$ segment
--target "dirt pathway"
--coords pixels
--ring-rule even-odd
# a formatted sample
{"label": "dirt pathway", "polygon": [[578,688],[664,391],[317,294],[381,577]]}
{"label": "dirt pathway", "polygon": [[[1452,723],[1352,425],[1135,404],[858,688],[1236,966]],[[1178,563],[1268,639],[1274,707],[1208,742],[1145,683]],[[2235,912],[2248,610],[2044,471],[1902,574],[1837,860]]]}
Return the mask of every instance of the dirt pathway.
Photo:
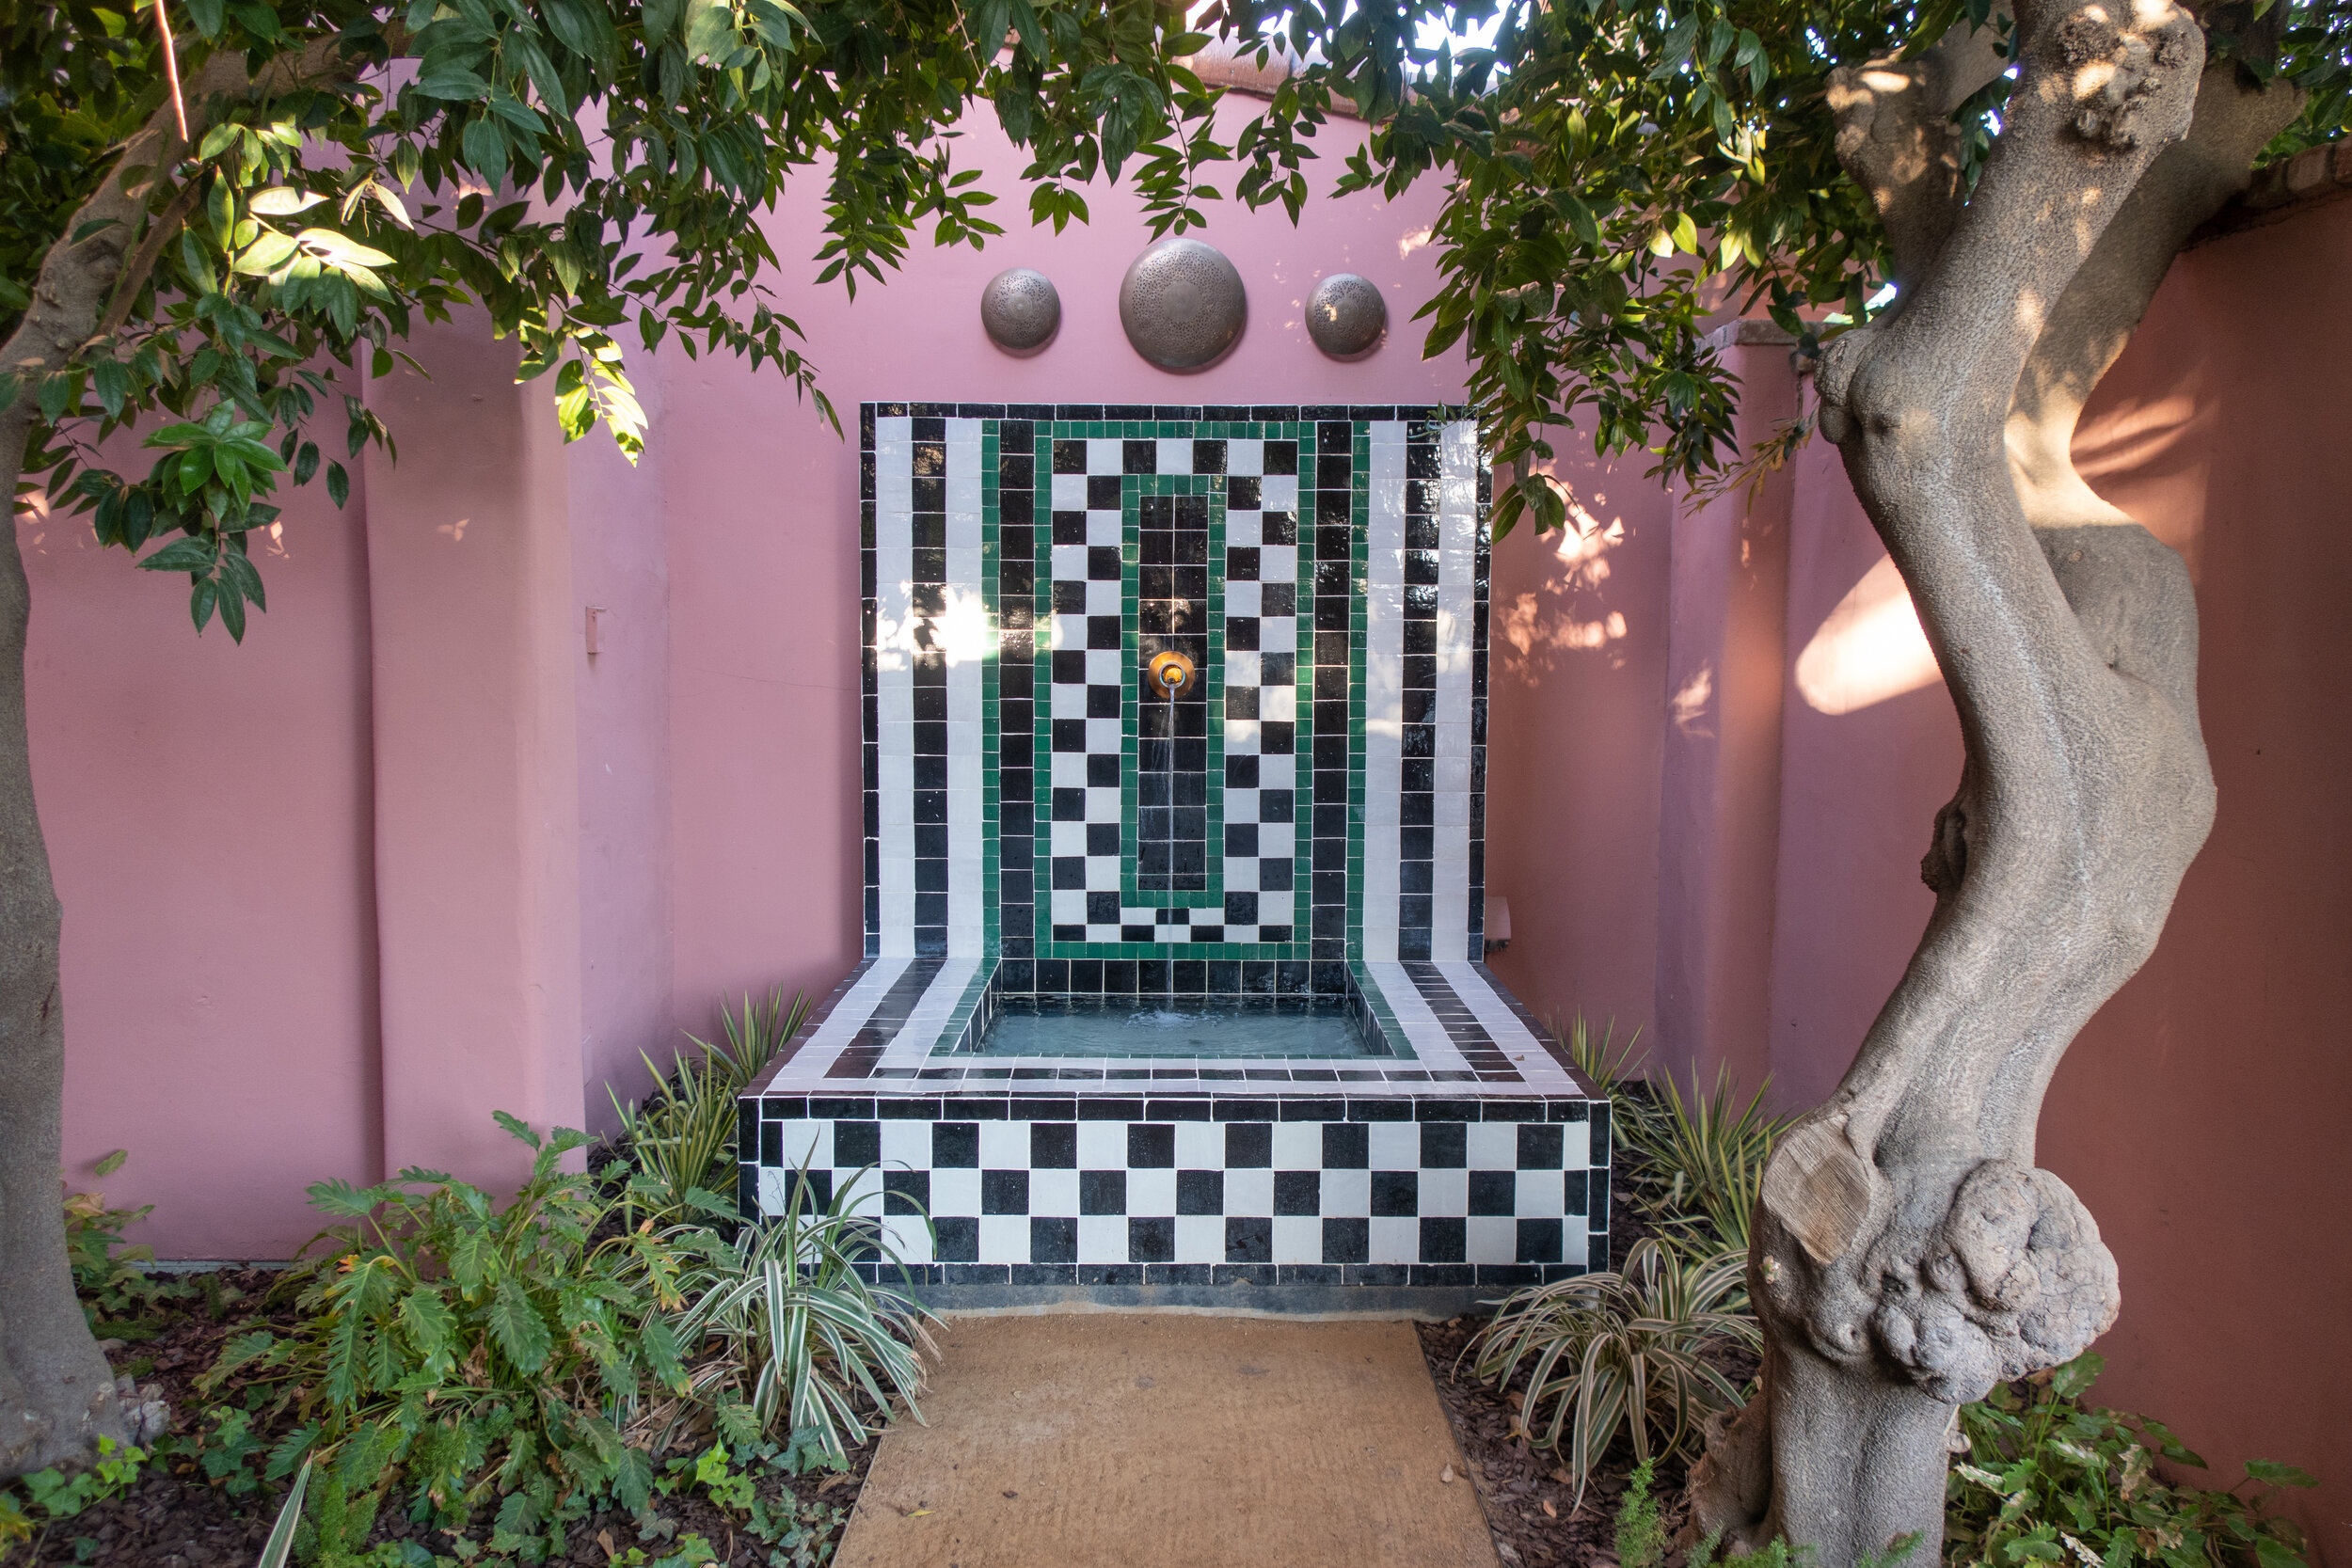
{"label": "dirt pathway", "polygon": [[960,1317],[943,1338],[943,1358],[923,1407],[930,1425],[901,1424],[884,1437],[835,1562],[841,1568],[1498,1568],[1492,1540],[1408,1323],[1308,1323],[1174,1314]]}

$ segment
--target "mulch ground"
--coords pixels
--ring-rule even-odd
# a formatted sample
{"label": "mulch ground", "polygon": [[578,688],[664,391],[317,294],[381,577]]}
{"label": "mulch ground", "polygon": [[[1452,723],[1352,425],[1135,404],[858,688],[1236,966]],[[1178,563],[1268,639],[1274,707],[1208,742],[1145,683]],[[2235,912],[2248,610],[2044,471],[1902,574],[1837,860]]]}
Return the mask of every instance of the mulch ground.
{"label": "mulch ground", "polygon": [[[255,1563],[283,1500],[278,1487],[235,1498],[208,1481],[193,1459],[167,1452],[125,1495],[91,1506],[28,1544],[0,1550],[0,1568],[216,1568]],[[162,1318],[152,1338],[107,1347],[117,1370],[160,1387],[171,1410],[170,1436],[187,1440],[199,1433],[206,1404],[194,1386],[196,1378],[214,1364],[229,1336],[253,1326],[291,1327],[291,1311],[267,1309],[262,1298],[276,1276],[263,1271],[215,1274],[219,1316],[207,1297],[191,1298]],[[567,1555],[550,1562],[599,1568],[635,1545],[659,1560],[687,1534],[702,1535],[728,1568],[766,1568],[771,1549],[705,1497],[658,1497],[659,1528],[644,1534],[636,1518],[621,1511],[595,1514],[576,1524],[567,1538]],[[809,1562],[829,1556],[859,1492],[875,1449],[871,1443],[852,1455],[851,1470],[838,1476],[763,1475],[757,1488],[771,1513],[782,1514],[786,1497],[831,1520],[830,1528],[815,1528],[804,1546]],[[416,1540],[428,1550],[451,1554],[449,1538],[416,1527],[389,1508],[375,1538],[382,1541]]]}

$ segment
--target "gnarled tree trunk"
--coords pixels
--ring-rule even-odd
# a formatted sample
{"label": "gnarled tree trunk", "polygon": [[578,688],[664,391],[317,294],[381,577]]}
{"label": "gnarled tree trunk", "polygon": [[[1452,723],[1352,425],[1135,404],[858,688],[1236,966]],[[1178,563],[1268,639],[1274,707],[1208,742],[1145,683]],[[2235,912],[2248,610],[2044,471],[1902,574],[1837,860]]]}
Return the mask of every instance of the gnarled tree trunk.
{"label": "gnarled tree trunk", "polygon": [[1815,1547],[1820,1568],[1842,1568],[1915,1534],[1915,1562],[1935,1561],[1958,1407],[2000,1381],[2070,1359],[2112,1323],[2120,1304],[2116,1268],[2090,1216],[2062,1180],[2034,1165],[2035,1124],[2055,1065],[2080,1027],[2147,958],[2214,816],[2214,791],[2196,705],[2197,610],[2181,560],[2082,483],[2066,452],[2082,403],[2135,327],[2181,242],[2245,177],[2252,154],[2296,110],[2292,91],[2247,92],[2228,63],[2206,71],[2199,20],[2165,0],[2063,0],[2017,7],[2019,76],[1990,164],[1963,207],[1943,118],[2004,62],[1963,45],[1838,74],[1839,153],[1885,214],[1905,292],[1892,313],[1832,343],[1818,372],[1822,424],[1912,594],[1958,709],[1966,752],[1959,791],[1937,816],[1921,871],[1937,900],[1923,940],[1834,1098],[1793,1127],[1764,1172],[1749,1279],[1768,1339],[1762,1397],[1719,1432],[1692,1481],[1697,1522],[1751,1545],[1775,1533]]}

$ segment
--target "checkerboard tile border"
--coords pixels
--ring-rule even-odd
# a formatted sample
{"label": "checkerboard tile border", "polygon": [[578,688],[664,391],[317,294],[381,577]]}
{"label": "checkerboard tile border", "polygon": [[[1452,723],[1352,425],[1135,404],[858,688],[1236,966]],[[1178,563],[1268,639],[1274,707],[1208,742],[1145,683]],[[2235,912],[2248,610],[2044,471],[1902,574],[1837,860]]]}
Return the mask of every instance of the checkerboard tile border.
{"label": "checkerboard tile border", "polygon": [[941,1282],[1049,1283],[1307,1283],[1502,1285],[1573,1275],[1607,1256],[1609,1124],[1606,1101],[1519,1100],[1014,1094],[1000,1096],[768,1095],[743,1103],[741,1199],[747,1212],[778,1214],[798,1195],[821,1204],[846,1194],[850,1211],[871,1216],[898,1255]]}

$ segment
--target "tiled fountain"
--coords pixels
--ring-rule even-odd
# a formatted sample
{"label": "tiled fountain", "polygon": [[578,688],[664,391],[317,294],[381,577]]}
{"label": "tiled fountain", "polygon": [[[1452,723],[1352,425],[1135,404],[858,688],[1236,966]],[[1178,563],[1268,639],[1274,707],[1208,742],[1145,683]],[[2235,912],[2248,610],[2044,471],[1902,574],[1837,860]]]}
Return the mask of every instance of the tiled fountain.
{"label": "tiled fountain", "polygon": [[1232,1300],[1302,1307],[1455,1297],[1580,1273],[1606,1252],[1608,1110],[1483,965],[1488,483],[1471,421],[1420,408],[879,404],[863,408],[865,958],[744,1098],[740,1202],[778,1213],[803,1171],[820,1198],[854,1181],[930,1295],[974,1304],[1076,1293],[1110,1302]]}

